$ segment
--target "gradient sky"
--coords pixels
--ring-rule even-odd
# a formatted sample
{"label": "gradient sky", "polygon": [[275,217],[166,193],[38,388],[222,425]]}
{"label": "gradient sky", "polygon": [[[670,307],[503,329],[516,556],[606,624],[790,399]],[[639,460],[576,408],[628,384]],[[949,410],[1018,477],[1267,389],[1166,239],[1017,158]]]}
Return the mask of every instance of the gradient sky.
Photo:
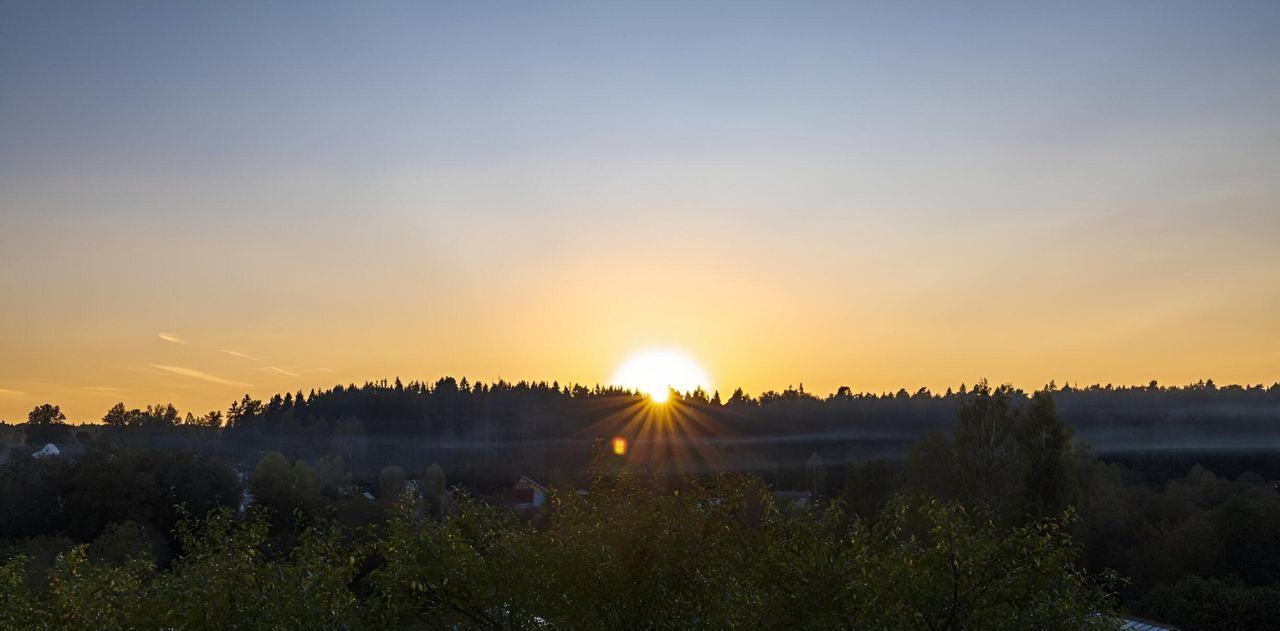
{"label": "gradient sky", "polygon": [[1048,382],[1268,382],[1280,379],[1280,2],[938,3],[354,3],[5,2],[0,2],[0,418],[19,422],[37,402],[58,402],[74,421],[96,419],[116,400],[135,406],[171,401],[184,410],[224,409],[233,398],[391,377],[606,381],[627,355],[649,347],[679,348],[702,361],[716,387],[888,390],[955,385],[983,378],[1033,388]]}

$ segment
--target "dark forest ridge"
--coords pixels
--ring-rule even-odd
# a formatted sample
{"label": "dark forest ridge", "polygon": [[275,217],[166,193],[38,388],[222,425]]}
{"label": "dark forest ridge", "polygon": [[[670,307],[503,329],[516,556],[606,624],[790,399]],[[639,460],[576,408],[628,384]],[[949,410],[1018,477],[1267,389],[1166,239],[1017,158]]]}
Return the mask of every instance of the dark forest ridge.
{"label": "dark forest ridge", "polygon": [[[402,382],[398,376],[392,380],[366,381],[362,386],[337,384],[327,389],[311,389],[306,396],[302,390],[273,395],[263,402],[247,394],[229,407],[230,416],[237,417],[247,409],[251,417],[261,405],[263,412],[291,408],[295,402],[359,391],[392,391],[427,397],[465,395],[473,397],[502,396],[507,393],[524,393],[575,398],[628,397],[643,398],[647,395],[630,388],[595,384],[589,387],[578,383],[540,380],[523,380],[512,382],[500,379],[489,383],[445,376],[432,383],[421,381]],[[725,397],[718,388],[708,392],[701,388],[686,391],[672,390],[673,399],[687,404],[702,405],[768,405],[784,401],[833,402],[860,400],[948,399],[965,397],[970,385],[963,383],[940,394],[923,387],[910,391],[903,387],[895,391],[857,392],[845,385],[826,395],[806,391],[804,383],[781,390],[767,390],[755,397],[738,387]],[[1087,386],[1066,382],[1060,387],[1053,381],[1034,392],[1043,390],[1062,395],[1096,396],[1100,393],[1113,393],[1120,397],[1155,394],[1199,398],[1221,396],[1224,400],[1243,395],[1256,403],[1255,396],[1274,397],[1280,390],[1280,382],[1271,383],[1217,385],[1212,378],[1183,385],[1165,386],[1153,380],[1144,385],[1119,385],[1095,383]],[[219,426],[232,421],[220,411],[211,411],[201,417],[188,412],[185,416],[173,417],[170,404],[148,405],[151,415],[140,409],[124,411],[132,420],[122,417],[117,409],[125,405],[121,402],[102,419],[60,419],[71,424],[97,423],[118,424],[140,422],[148,416],[164,424],[206,425]],[[1010,385],[1022,397],[1029,392]],[[0,423],[15,422],[0,418]]]}
{"label": "dark forest ridge", "polygon": [[[756,470],[790,466],[815,453],[833,463],[902,458],[908,444],[933,431],[952,428],[957,410],[979,392],[1002,391],[1014,407],[1024,406],[1032,395],[1007,385],[993,389],[984,382],[937,394],[922,388],[913,393],[856,393],[845,387],[821,398],[798,387],[751,396],[737,389],[727,396],[698,390],[673,396],[665,404],[621,388],[538,382],[473,383],[446,377],[432,383],[394,380],[275,395],[264,401],[246,395],[225,410],[196,415],[165,403],[130,409],[120,402],[105,412],[99,423],[69,426],[56,405],[38,405],[23,424],[3,425],[6,445],[26,444],[38,448],[50,442],[71,449],[103,430],[139,446],[185,446],[239,462],[252,462],[262,450],[278,450],[303,459],[341,452],[354,467],[374,471],[388,462],[440,462],[453,471],[472,469],[499,477],[514,474],[550,475],[559,463],[580,462],[592,440],[618,436],[633,443],[631,458],[655,465],[672,460],[691,470]],[[1280,449],[1280,385],[1218,386],[1210,380],[1183,386],[1046,386],[1060,414],[1081,441],[1098,453],[1188,449],[1200,451]]]}

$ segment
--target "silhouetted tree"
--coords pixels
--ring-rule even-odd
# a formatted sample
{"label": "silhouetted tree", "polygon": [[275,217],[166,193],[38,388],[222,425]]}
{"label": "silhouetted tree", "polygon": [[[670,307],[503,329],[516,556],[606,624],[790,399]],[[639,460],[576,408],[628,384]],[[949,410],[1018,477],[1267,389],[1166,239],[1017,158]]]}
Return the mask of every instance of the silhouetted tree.
{"label": "silhouetted tree", "polygon": [[438,463],[434,463],[425,470],[419,487],[421,492],[423,501],[428,512],[438,517],[442,517],[444,512],[447,489],[445,473],[442,467]]}
{"label": "silhouetted tree", "polygon": [[102,418],[103,423],[108,426],[117,428],[124,427],[128,421],[128,413],[123,402],[119,402],[112,406]]}
{"label": "silhouetted tree", "polygon": [[57,405],[43,404],[34,408],[28,415],[28,422],[25,427],[25,434],[28,445],[38,446],[51,443],[58,444],[65,444],[73,442],[74,437],[72,432],[65,422],[66,417]]}
{"label": "silhouetted tree", "polygon": [[1017,444],[1013,439],[1016,418],[1012,408],[1014,392],[1008,385],[993,389],[981,381],[973,390],[969,399],[958,408],[954,442],[957,481],[964,499],[993,504],[1008,500],[1014,477],[1010,476],[1017,464],[1015,458]]}
{"label": "silhouetted tree", "polygon": [[1052,394],[1046,391],[1034,394],[1029,405],[1020,416],[1014,433],[1017,440],[1019,455],[1022,460],[1024,503],[1033,515],[1042,517],[1056,514],[1066,507],[1069,499],[1072,434],[1071,430],[1057,415]]}
{"label": "silhouetted tree", "polygon": [[818,453],[812,453],[805,463],[805,487],[812,495],[815,499],[825,495],[826,479],[826,473],[823,459]]}
{"label": "silhouetted tree", "polygon": [[404,493],[407,480],[407,476],[403,468],[398,466],[389,466],[383,468],[380,473],[378,479],[379,496],[385,499],[395,499]]}
{"label": "silhouetted tree", "polygon": [[249,479],[249,487],[255,502],[273,510],[273,522],[281,527],[289,522],[295,511],[310,512],[318,506],[320,498],[313,473],[300,462],[291,465],[287,458],[279,452],[269,452],[259,461]]}
{"label": "silhouetted tree", "polygon": [[35,407],[28,415],[28,422],[33,425],[41,425],[60,424],[66,422],[66,415],[61,411],[59,406],[48,404],[42,404]]}

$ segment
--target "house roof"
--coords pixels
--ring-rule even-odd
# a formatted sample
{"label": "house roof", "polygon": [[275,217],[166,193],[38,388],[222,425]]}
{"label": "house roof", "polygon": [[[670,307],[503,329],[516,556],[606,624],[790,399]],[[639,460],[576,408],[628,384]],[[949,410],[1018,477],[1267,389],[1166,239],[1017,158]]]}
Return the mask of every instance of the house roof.
{"label": "house roof", "polygon": [[57,456],[61,453],[59,448],[54,443],[48,443],[42,448],[32,454],[32,457],[37,459],[52,456]]}
{"label": "house roof", "polygon": [[535,488],[538,490],[545,492],[548,490],[545,486],[525,476],[521,476],[521,477],[514,486],[514,488]]}
{"label": "house roof", "polygon": [[1124,631],[1179,631],[1177,628],[1170,625],[1150,621],[1130,616],[1122,619],[1120,629]]}

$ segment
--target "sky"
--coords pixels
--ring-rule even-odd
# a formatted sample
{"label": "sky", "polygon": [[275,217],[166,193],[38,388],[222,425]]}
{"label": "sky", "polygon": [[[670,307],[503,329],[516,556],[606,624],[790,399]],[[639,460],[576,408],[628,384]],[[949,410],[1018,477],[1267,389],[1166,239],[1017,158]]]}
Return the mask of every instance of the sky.
{"label": "sky", "polygon": [[644,349],[675,349],[699,360],[715,388],[895,391],[956,386],[983,378],[1029,388],[1056,383],[1272,383],[1280,372],[1280,2],[765,3],[751,2],[64,3],[0,1],[0,419],[20,422],[36,403],[58,403],[73,421],[96,420],[117,400],[137,407],[166,401],[199,414],[240,398],[397,377],[607,383],[617,366]]}

